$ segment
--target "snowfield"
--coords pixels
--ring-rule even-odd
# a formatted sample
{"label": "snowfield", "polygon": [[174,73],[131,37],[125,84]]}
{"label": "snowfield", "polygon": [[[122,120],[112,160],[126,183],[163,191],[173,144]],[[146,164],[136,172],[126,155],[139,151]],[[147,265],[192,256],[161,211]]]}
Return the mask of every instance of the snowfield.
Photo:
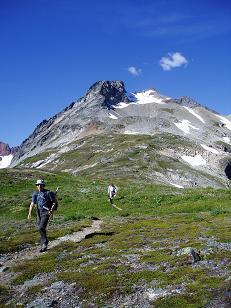
{"label": "snowfield", "polygon": [[203,144],[200,145],[206,150],[212,153],[216,154],[220,154],[221,153],[217,150],[211,147],[207,146]]}
{"label": "snowfield", "polygon": [[229,144],[230,144],[230,138],[228,137],[223,137],[223,141]]}
{"label": "snowfield", "polygon": [[206,161],[201,155],[189,156],[184,155],[182,156],[181,157],[181,158],[192,166],[204,166],[206,165]]}
{"label": "snowfield", "polygon": [[197,114],[194,110],[188,107],[184,106],[182,107],[184,108],[189,112],[199,119],[202,123],[206,123],[205,122],[201,116]]}
{"label": "snowfield", "polygon": [[0,169],[6,168],[10,165],[13,158],[13,156],[11,153],[10,155],[4,156],[0,156]]}
{"label": "snowfield", "polygon": [[191,122],[187,120],[183,120],[180,122],[174,123],[177,127],[185,133],[187,134],[190,133],[190,128],[197,130],[199,130],[199,128],[197,128],[192,125],[191,126]]}
{"label": "snowfield", "polygon": [[227,129],[231,130],[231,121],[230,121],[226,118],[219,115],[217,115],[217,116],[226,127]]}
{"label": "snowfield", "polygon": [[119,118],[117,117],[111,113],[109,113],[109,118],[117,120]]}
{"label": "snowfield", "polygon": [[184,186],[181,186],[181,185],[170,182],[169,183],[169,184],[174,186],[178,188],[184,188]]}
{"label": "snowfield", "polygon": [[156,91],[152,90],[149,90],[145,91],[132,94],[132,96],[136,98],[136,101],[134,102],[126,103],[122,102],[116,106],[113,107],[116,108],[120,109],[128,107],[130,105],[141,105],[153,103],[160,104],[166,104],[166,100],[167,100],[171,99],[168,97],[160,96]]}
{"label": "snowfield", "polygon": [[155,92],[153,90],[149,90],[147,91],[146,91],[134,94],[135,98],[136,96],[137,102],[135,103],[140,104],[145,104],[154,103],[161,104],[165,104],[164,99],[160,97],[156,97]]}
{"label": "snowfield", "polygon": [[131,135],[140,134],[140,132],[130,131],[124,131],[124,135],[125,134]]}

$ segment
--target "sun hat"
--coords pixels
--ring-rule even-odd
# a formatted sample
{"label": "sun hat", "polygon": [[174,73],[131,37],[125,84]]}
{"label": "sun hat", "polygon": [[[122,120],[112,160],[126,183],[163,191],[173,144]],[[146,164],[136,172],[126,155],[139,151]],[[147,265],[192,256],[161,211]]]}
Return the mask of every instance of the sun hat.
{"label": "sun hat", "polygon": [[38,182],[35,183],[36,186],[40,185],[44,185],[45,187],[45,181],[40,179],[36,181]]}

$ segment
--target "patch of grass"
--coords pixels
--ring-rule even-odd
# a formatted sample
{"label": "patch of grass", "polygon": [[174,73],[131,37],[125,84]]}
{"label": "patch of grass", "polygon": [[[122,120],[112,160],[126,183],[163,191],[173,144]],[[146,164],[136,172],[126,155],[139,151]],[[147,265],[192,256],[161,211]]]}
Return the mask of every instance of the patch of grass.
{"label": "patch of grass", "polygon": [[183,265],[174,269],[169,273],[167,273],[167,278],[165,284],[161,283],[162,286],[171,285],[177,285],[183,283],[189,283],[193,281],[197,281],[200,277],[204,277],[206,276],[206,272],[205,269],[201,268],[192,268],[192,267],[187,265]]}
{"label": "patch of grass", "polygon": [[118,285],[119,281],[117,276],[115,274],[111,273],[107,273],[107,275],[103,275],[105,274],[91,268],[90,270],[86,270],[83,272],[69,272],[57,273],[57,278],[60,280],[71,282],[75,282],[77,288],[83,288],[84,290],[84,294],[83,298],[87,298],[92,296],[94,294],[99,296],[100,294],[100,297],[105,296],[103,297],[109,298],[116,289]]}
{"label": "patch of grass", "polygon": [[29,280],[33,278],[36,274],[43,273],[48,273],[54,271],[56,266],[54,258],[50,258],[46,255],[45,257],[38,257],[36,261],[34,260],[32,261],[30,260],[24,263],[22,263],[14,267],[13,270],[16,272],[22,272],[12,281],[15,285],[24,283],[27,280]]}
{"label": "patch of grass", "polygon": [[159,271],[156,271],[144,270],[142,271],[125,273],[122,278],[123,280],[123,284],[127,287],[135,285],[150,283],[154,280],[162,281],[166,281],[166,276],[163,272]]}
{"label": "patch of grass", "polygon": [[18,234],[13,232],[11,234],[6,240],[1,240],[0,243],[0,248],[2,253],[5,253],[14,251],[18,251],[24,248],[25,248],[26,245],[31,244],[35,244],[35,243],[38,239],[38,235],[36,231],[34,231],[30,230],[26,235],[24,232]]}
{"label": "patch of grass", "polygon": [[219,209],[215,209],[211,211],[211,215],[215,216],[223,214],[226,214],[227,212],[227,211]]}
{"label": "patch of grass", "polygon": [[167,308],[173,307],[182,308],[196,308],[201,307],[199,302],[195,302],[192,297],[193,296],[186,296],[183,294],[178,294],[176,295],[168,296],[157,299],[154,304],[154,307]]}
{"label": "patch of grass", "polygon": [[40,273],[47,273],[52,272],[56,269],[59,269],[62,262],[59,262],[59,257],[60,253],[73,251],[73,250],[76,246],[76,244],[71,242],[64,242],[50,250],[49,250],[44,254],[39,254],[38,252],[38,257],[31,260],[28,260],[22,261],[18,264],[14,266],[13,266],[12,270],[17,273],[19,273],[19,275],[12,281],[15,285],[24,283],[26,280],[30,280],[31,279],[36,275]]}
{"label": "patch of grass", "polygon": [[221,277],[209,277],[206,275],[204,275],[199,277],[194,281],[190,284],[187,287],[190,292],[196,291],[200,289],[203,292],[208,291],[211,289],[218,288],[223,282],[223,278]]}
{"label": "patch of grass", "polygon": [[189,294],[193,294],[193,298],[194,302],[199,303],[203,306],[203,305],[208,304],[211,299],[213,298],[213,294],[218,290],[219,290],[221,286],[222,286],[224,281],[223,278],[219,277],[209,277],[206,275],[199,277],[194,281],[188,285],[187,286],[187,291]]}
{"label": "patch of grass", "polygon": [[162,262],[169,261],[175,258],[169,254],[169,251],[165,251],[161,250],[162,251],[153,251],[143,255],[140,260],[142,262],[154,264],[158,264]]}
{"label": "patch of grass", "polygon": [[3,286],[4,285],[0,285],[0,303],[0,307],[4,307],[5,306],[1,306],[1,304],[5,303],[9,297],[10,296],[10,292],[7,287]]}
{"label": "patch of grass", "polygon": [[27,291],[27,295],[31,297],[32,296],[34,296],[38,294],[44,287],[44,285],[37,285],[29,287]]}
{"label": "patch of grass", "polygon": [[174,113],[173,109],[167,108],[163,108],[160,110],[173,114]]}

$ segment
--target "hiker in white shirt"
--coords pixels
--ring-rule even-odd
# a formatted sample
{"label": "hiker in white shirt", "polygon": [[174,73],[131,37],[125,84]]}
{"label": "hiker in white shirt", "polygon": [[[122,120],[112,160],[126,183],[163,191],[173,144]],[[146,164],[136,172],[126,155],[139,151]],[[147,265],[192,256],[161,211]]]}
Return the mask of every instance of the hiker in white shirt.
{"label": "hiker in white shirt", "polygon": [[113,199],[116,195],[116,191],[117,191],[116,187],[113,183],[109,183],[111,184],[108,186],[108,197],[111,205],[113,205]]}

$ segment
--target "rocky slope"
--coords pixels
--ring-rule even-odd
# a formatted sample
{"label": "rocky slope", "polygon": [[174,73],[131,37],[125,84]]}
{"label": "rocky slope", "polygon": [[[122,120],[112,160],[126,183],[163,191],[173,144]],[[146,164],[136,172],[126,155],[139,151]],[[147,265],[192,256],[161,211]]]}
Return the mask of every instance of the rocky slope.
{"label": "rocky slope", "polygon": [[11,154],[13,155],[14,154],[17,152],[19,147],[14,147],[10,148],[9,144],[5,143],[0,141],[0,156],[7,156]]}
{"label": "rocky slope", "polygon": [[[218,187],[227,185],[231,176],[231,123],[228,118],[222,116],[187,97],[175,99],[162,95],[153,89],[137,93],[127,93],[123,81],[100,81],[91,86],[86,95],[53,117],[40,123],[32,134],[22,143],[13,160],[11,167],[17,166],[69,171],[76,174],[84,170],[90,174],[95,173],[102,175],[107,167],[120,169],[120,174],[129,170],[130,176],[134,176],[135,172],[140,176],[140,169],[144,161],[146,167],[145,178],[149,180],[168,184],[172,181],[177,185],[185,187],[184,182],[188,182],[187,186],[197,185],[202,186],[214,186]],[[172,167],[166,173],[166,168],[154,168],[155,162],[159,161],[157,157],[162,157],[168,167],[171,160]],[[72,163],[73,155],[76,156],[75,163]],[[149,136],[148,142],[141,141],[148,138],[144,136]],[[138,151],[138,155],[128,155]],[[156,140],[158,147],[151,141]],[[168,173],[172,176],[165,178]],[[125,163],[128,168],[123,168]],[[108,166],[114,163],[113,167]],[[198,176],[200,180],[195,180]]]}
{"label": "rocky slope", "polygon": [[14,154],[17,152],[18,148],[18,147],[9,148],[11,147],[9,145],[5,143],[0,141],[0,169],[3,169],[9,166],[12,160]]}
{"label": "rocky slope", "polygon": [[5,143],[0,141],[0,156],[5,156],[11,154],[11,150],[8,144]]}

